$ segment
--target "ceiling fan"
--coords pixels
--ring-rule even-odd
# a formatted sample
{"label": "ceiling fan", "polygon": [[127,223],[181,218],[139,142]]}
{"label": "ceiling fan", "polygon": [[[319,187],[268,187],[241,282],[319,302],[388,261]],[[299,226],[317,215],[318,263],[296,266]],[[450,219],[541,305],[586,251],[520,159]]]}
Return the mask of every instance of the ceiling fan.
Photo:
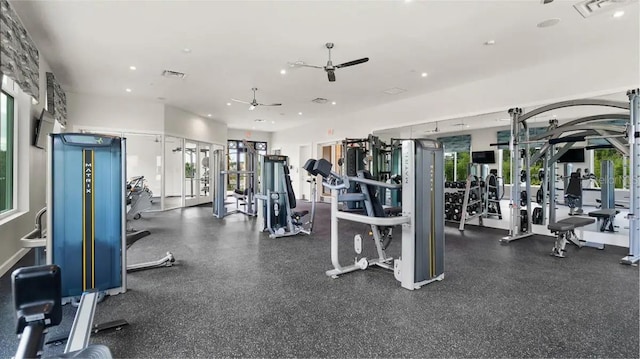
{"label": "ceiling fan", "polygon": [[438,123],[436,120],[435,124],[435,128],[430,130],[425,131],[425,133],[436,133],[440,132],[438,125]]}
{"label": "ceiling fan", "polygon": [[335,82],[336,79],[335,74],[335,70],[341,68],[361,64],[370,61],[368,57],[363,58],[351,61],[336,65],[333,65],[331,58],[331,50],[334,46],[334,43],[326,43],[325,45],[329,52],[329,55],[327,63],[325,66],[319,66],[306,64],[305,62],[300,61],[293,63],[288,63],[292,67],[309,67],[313,68],[324,69],[328,76],[328,80],[331,82]]}
{"label": "ceiling fan", "polygon": [[253,94],[253,100],[250,102],[248,102],[232,98],[230,99],[233,101],[241,103],[250,105],[249,110],[253,110],[258,106],[279,106],[283,105],[280,103],[266,104],[258,103],[256,99],[256,95],[255,94],[258,89],[256,88],[252,88]]}

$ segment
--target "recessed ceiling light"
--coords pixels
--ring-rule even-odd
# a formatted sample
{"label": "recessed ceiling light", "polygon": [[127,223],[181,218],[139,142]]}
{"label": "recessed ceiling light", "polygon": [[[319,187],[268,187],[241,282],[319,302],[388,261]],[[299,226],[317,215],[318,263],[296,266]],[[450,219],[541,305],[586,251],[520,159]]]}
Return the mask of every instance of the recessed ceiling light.
{"label": "recessed ceiling light", "polygon": [[212,114],[209,114],[206,116],[211,117],[212,117]]}
{"label": "recessed ceiling light", "polygon": [[612,16],[615,18],[617,18],[622,17],[625,13],[625,12],[621,10],[617,10],[619,11],[614,12]]}
{"label": "recessed ceiling light", "polygon": [[540,28],[544,28],[551,27],[558,24],[561,20],[562,19],[557,18],[553,18],[541,22],[537,24],[537,27]]}
{"label": "recessed ceiling light", "polygon": [[133,71],[137,69],[136,66],[130,66],[129,69]]}
{"label": "recessed ceiling light", "polygon": [[302,115],[303,113],[302,112],[298,112],[298,115]]}
{"label": "recessed ceiling light", "polygon": [[271,124],[275,124],[275,120],[274,122],[272,119]]}
{"label": "recessed ceiling light", "polygon": [[185,53],[191,53],[192,50],[189,48],[184,48],[182,51]]}
{"label": "recessed ceiling light", "polygon": [[427,77],[428,75],[428,73],[424,72],[422,74],[421,72],[421,77]]}
{"label": "recessed ceiling light", "polygon": [[129,93],[132,92],[132,89],[128,88],[126,88],[125,91]]}
{"label": "recessed ceiling light", "polygon": [[227,106],[231,106],[231,103],[229,102],[226,103]]}
{"label": "recessed ceiling light", "polygon": [[467,124],[467,125],[464,126],[467,128],[469,128],[471,126]]}
{"label": "recessed ceiling light", "polygon": [[286,70],[285,69],[281,69],[280,72],[280,74],[284,75],[285,73],[286,75]]}
{"label": "recessed ceiling light", "polygon": [[253,126],[252,125],[252,129],[255,129],[257,127]]}
{"label": "recessed ceiling light", "polygon": [[489,40],[485,42],[484,45],[491,46],[491,45],[495,45],[496,41],[495,43],[495,40]]}
{"label": "recessed ceiling light", "polygon": [[336,105],[336,101],[332,101],[331,103],[332,105]]}

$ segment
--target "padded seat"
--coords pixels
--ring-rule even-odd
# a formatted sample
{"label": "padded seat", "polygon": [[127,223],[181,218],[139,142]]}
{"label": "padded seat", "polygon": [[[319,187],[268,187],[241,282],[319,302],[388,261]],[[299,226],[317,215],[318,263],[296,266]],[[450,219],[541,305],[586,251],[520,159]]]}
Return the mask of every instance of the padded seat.
{"label": "padded seat", "polygon": [[601,218],[606,218],[615,216],[620,213],[620,211],[615,209],[599,209],[601,210],[593,211],[588,213],[590,217]]}
{"label": "padded seat", "polygon": [[563,219],[555,223],[551,223],[548,225],[548,229],[554,232],[564,232],[572,230],[576,228],[585,226],[594,223],[595,219],[580,217],[572,217]]}
{"label": "padded seat", "polygon": [[620,213],[620,211],[615,209],[600,209],[600,210],[589,212],[589,216],[597,219],[600,224],[600,231],[602,232],[607,231],[611,232],[615,232],[613,221],[616,215]]}

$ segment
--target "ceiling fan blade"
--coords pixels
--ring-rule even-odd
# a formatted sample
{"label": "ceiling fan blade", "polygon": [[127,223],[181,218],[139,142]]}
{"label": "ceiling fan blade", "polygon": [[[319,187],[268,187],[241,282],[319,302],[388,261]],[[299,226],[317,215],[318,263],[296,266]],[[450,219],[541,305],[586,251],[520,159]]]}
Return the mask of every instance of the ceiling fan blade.
{"label": "ceiling fan blade", "polygon": [[327,72],[328,76],[328,80],[331,82],[335,82],[336,78],[335,75],[335,71],[331,70],[328,70]]}
{"label": "ceiling fan blade", "polygon": [[335,66],[337,68],[341,68],[355,65],[367,62],[369,61],[369,58],[360,58],[362,59],[355,60],[340,64]]}
{"label": "ceiling fan blade", "polygon": [[305,67],[323,69],[323,67],[321,66],[312,65],[304,63],[304,62],[299,61],[294,63],[289,63],[289,66],[293,68],[300,67]]}
{"label": "ceiling fan blade", "polygon": [[252,104],[251,105],[249,108],[250,111],[254,110],[256,106]]}
{"label": "ceiling fan blade", "polygon": [[279,106],[283,105],[281,103],[265,104],[260,103],[257,105],[264,106]]}
{"label": "ceiling fan blade", "polygon": [[250,102],[246,102],[246,101],[239,100],[232,98],[231,99],[232,101],[241,103],[246,104],[251,104]]}

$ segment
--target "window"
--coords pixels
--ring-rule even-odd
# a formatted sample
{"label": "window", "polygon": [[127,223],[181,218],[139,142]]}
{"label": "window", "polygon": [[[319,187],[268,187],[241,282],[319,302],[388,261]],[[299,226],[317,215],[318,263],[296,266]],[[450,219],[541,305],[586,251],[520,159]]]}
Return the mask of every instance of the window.
{"label": "window", "polygon": [[14,168],[14,98],[3,91],[0,96],[0,110],[1,114],[0,119],[0,214],[10,211],[14,208],[14,192],[13,188]]}
{"label": "window", "polygon": [[468,165],[471,159],[471,135],[459,135],[457,136],[441,137],[437,139],[442,143],[445,150],[445,178],[449,181],[466,181],[468,173]]}
{"label": "window", "polygon": [[471,158],[470,152],[466,151],[460,152],[445,152],[445,179],[448,181],[466,181],[468,173],[468,166],[470,162]]}
{"label": "window", "polygon": [[502,172],[501,176],[503,179],[503,183],[508,184],[506,183],[511,183],[511,152],[507,149],[503,149],[502,152],[503,153],[502,160]]}
{"label": "window", "polygon": [[598,181],[602,181],[601,164],[603,160],[609,160],[613,162],[614,188],[626,188],[625,183],[628,179],[625,176],[625,159],[623,155],[615,149],[599,149],[597,150],[593,150],[594,163],[594,167],[593,171]]}
{"label": "window", "polygon": [[[248,150],[245,145],[245,143],[255,149],[258,155],[263,156],[267,154],[267,143],[265,142],[246,141],[238,140],[228,140],[228,150],[227,167],[229,171],[244,171],[247,169],[246,162],[246,153]],[[245,177],[247,175],[235,174],[230,174],[227,178],[227,190],[244,189]]]}

